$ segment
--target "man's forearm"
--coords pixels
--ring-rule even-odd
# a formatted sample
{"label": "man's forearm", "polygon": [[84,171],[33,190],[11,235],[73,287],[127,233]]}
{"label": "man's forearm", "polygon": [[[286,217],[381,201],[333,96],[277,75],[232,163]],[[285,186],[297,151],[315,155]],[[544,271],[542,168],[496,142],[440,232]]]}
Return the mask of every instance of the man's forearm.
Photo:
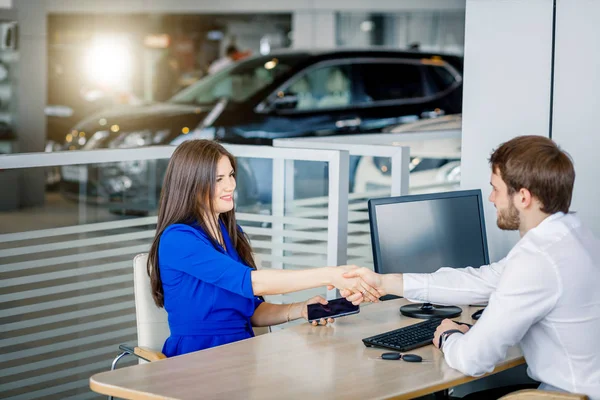
{"label": "man's forearm", "polygon": [[382,277],[382,287],[385,293],[387,294],[399,296],[404,296],[403,278],[403,274],[383,274]]}

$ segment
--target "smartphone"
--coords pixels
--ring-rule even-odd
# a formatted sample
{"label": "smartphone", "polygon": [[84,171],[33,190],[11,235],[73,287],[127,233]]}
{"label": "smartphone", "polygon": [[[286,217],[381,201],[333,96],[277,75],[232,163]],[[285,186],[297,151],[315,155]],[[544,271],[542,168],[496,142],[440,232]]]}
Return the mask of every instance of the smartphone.
{"label": "smartphone", "polygon": [[359,313],[360,309],[358,305],[354,305],[344,298],[338,298],[340,299],[330,300],[327,305],[319,304],[311,304],[307,306],[308,312],[308,321],[310,322],[319,320],[323,318],[335,318],[348,315]]}

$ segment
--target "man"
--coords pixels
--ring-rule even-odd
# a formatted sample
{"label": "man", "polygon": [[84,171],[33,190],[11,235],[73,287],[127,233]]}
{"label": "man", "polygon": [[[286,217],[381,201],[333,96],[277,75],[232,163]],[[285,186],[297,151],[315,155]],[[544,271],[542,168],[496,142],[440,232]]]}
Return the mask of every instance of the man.
{"label": "man", "polygon": [[236,61],[236,55],[239,51],[235,45],[229,45],[226,49],[225,56],[214,61],[209,67],[208,72],[210,75],[214,74],[223,69],[227,67],[235,61]]}
{"label": "man", "polygon": [[[378,275],[365,268],[348,273],[347,277],[361,276],[365,283],[377,289],[381,295],[394,294],[416,300],[442,304],[475,304],[489,302],[479,321],[471,329],[447,319],[437,329],[433,343],[443,351],[448,365],[466,374],[476,376],[489,372],[504,358],[508,347],[519,344],[527,362],[530,377],[543,383],[539,388],[585,394],[592,399],[600,399],[600,349],[597,344],[600,324],[600,243],[575,215],[569,213],[575,176],[572,160],[551,139],[535,136],[522,136],[504,143],[491,155],[490,162],[492,168],[490,200],[497,209],[497,226],[505,230],[519,230],[521,239],[504,259],[487,266],[460,269],[442,268],[433,274],[400,274]],[[356,304],[362,301],[361,293],[351,295],[347,293],[341,293]]]}

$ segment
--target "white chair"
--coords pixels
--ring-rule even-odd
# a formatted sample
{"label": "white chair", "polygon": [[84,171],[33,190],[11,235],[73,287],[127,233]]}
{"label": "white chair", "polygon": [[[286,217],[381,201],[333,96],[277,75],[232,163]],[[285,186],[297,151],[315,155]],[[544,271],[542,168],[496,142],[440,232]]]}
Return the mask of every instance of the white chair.
{"label": "white chair", "polygon": [[288,93],[296,96],[298,100],[296,106],[296,110],[312,110],[315,106],[315,100],[312,93],[311,87],[306,77],[302,77],[291,85],[288,89]]}
{"label": "white chair", "polygon": [[132,347],[125,345],[118,346],[123,353],[116,357],[112,364],[111,370],[115,368],[119,360],[125,356],[132,354],[138,357],[140,363],[156,361],[167,357],[159,351],[170,334],[168,325],[167,312],[162,308],[158,308],[155,304],[151,294],[150,279],[147,273],[147,266],[148,254],[143,253],[136,256],[133,261],[134,296],[136,315],[138,342],[138,346]]}

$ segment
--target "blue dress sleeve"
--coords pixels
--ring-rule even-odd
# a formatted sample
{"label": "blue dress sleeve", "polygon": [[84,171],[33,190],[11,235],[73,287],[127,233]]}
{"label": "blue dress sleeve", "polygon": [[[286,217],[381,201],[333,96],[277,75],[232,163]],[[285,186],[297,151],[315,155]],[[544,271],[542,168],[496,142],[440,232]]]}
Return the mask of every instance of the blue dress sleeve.
{"label": "blue dress sleeve", "polygon": [[264,300],[261,298],[257,296],[255,297],[254,298],[254,310],[256,310],[260,304],[264,303]]}
{"label": "blue dress sleeve", "polygon": [[245,297],[251,299],[255,298],[252,287],[251,276],[252,269],[222,253],[215,249],[211,242],[202,233],[190,226],[182,224],[175,224],[166,228],[160,238],[158,250],[158,258],[161,269],[166,268],[182,272],[195,277],[200,280]]}

